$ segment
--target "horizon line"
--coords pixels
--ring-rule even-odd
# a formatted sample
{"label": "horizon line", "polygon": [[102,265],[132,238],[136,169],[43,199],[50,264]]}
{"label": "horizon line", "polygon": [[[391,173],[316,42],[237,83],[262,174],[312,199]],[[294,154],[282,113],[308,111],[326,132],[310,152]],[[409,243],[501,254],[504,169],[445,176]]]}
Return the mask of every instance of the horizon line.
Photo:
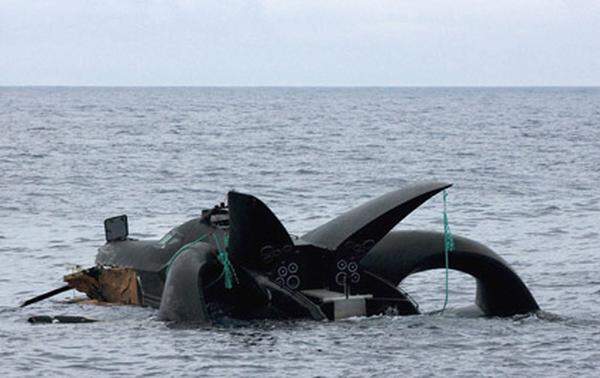
{"label": "horizon line", "polygon": [[600,88],[600,85],[519,85],[424,85],[144,85],[146,84],[138,85],[87,85],[85,84],[81,85],[59,84],[55,85],[41,84],[19,84],[9,85],[0,84],[0,88],[233,88],[231,89],[240,88],[258,88],[320,88],[324,89],[353,88],[416,88],[509,88]]}

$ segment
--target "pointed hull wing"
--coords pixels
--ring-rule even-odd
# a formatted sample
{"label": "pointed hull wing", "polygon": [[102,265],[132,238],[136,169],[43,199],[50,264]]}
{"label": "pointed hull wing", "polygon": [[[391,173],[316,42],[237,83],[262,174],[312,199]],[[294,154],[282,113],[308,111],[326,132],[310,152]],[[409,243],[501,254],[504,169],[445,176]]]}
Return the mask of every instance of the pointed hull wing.
{"label": "pointed hull wing", "polygon": [[339,216],[302,236],[301,239],[314,245],[331,250],[338,250],[345,246],[350,249],[355,249],[359,253],[366,253],[398,223],[431,197],[443,190],[451,186],[451,184],[442,182],[418,182],[381,196],[367,202]]}

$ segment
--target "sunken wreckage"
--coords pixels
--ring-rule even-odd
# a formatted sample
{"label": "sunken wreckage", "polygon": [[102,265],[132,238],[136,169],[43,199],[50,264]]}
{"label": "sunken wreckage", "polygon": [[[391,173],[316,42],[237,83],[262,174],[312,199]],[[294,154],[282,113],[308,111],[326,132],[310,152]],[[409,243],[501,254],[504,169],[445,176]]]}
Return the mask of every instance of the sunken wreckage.
{"label": "sunken wreckage", "polygon": [[[68,286],[86,293],[90,298],[108,302],[151,306],[159,309],[159,319],[169,321],[209,322],[221,315],[245,319],[268,318],[309,318],[317,320],[381,314],[411,315],[419,313],[418,305],[398,286],[408,275],[427,270],[445,267],[444,233],[421,231],[391,231],[399,222],[431,197],[452,185],[440,182],[426,182],[412,184],[369,201],[345,213],[300,237],[292,237],[269,208],[256,197],[233,191],[228,193],[227,202],[203,211],[201,217],[190,220],[174,228],[159,241],[142,241],[129,238],[126,215],[105,220],[107,243],[98,250],[95,267],[65,277]],[[539,307],[526,285],[501,257],[485,246],[472,240],[454,236],[454,248],[449,257],[449,268],[464,272],[474,277],[477,283],[475,308],[479,314],[489,316],[509,316],[537,311]]]}

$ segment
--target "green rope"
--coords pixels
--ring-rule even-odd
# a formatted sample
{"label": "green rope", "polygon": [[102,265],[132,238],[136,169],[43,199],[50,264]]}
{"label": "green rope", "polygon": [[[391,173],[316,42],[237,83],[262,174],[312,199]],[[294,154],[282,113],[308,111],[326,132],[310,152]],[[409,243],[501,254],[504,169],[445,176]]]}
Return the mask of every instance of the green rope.
{"label": "green rope", "polygon": [[[239,284],[239,280],[236,273],[235,269],[234,269],[232,264],[229,262],[229,258],[228,261],[230,267],[233,274],[233,278],[235,279],[235,282]],[[224,239],[225,249],[226,251],[229,245],[229,233],[224,234]]]}
{"label": "green rope", "polygon": [[445,297],[443,307],[440,312],[443,312],[446,308],[448,302],[449,292],[449,252],[454,251],[455,247],[453,236],[450,229],[448,217],[447,212],[447,198],[448,194],[445,189],[443,192],[443,213],[444,235],[444,247],[445,269]]}
{"label": "green rope", "polygon": [[172,264],[178,256],[187,251],[189,248],[202,241],[208,236],[212,234],[214,240],[218,251],[217,257],[219,261],[224,267],[221,276],[216,280],[218,281],[223,275],[225,279],[225,287],[230,290],[233,286],[233,280],[235,280],[238,284],[239,282],[232,265],[229,260],[226,248],[228,244],[228,235],[224,236],[225,249],[222,249],[218,240],[215,234],[211,232],[203,235],[196,239],[184,245],[170,258],[166,265],[166,274],[168,274]]}
{"label": "green rope", "polygon": [[239,283],[236,276],[235,277],[235,272],[231,263],[229,260],[228,255],[226,249],[228,242],[228,236],[226,235],[224,239],[225,248],[221,248],[221,246],[216,235],[213,234],[213,238],[215,242],[218,252],[217,258],[223,266],[223,268],[225,287],[230,290],[233,286],[233,282],[234,278]]}
{"label": "green rope", "polygon": [[204,240],[209,234],[204,234],[198,238],[193,241],[186,244],[179,249],[169,260],[166,265],[167,265],[166,273],[167,275],[169,271],[172,264],[175,260],[175,259],[194,245]]}
{"label": "green rope", "polygon": [[171,230],[159,240],[158,244],[162,247],[163,247],[174,237],[176,233],[175,230]]}

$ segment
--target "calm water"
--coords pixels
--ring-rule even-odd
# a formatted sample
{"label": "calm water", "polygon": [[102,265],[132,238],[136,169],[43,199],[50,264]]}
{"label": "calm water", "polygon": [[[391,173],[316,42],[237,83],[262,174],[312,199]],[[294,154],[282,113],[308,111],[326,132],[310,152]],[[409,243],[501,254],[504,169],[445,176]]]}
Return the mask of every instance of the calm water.
{"label": "calm water", "polygon": [[[504,375],[596,376],[600,360],[600,89],[404,89],[17,88],[0,88],[0,375],[194,375],[281,376]],[[455,182],[448,200],[452,231],[482,241],[502,255],[524,279],[546,314],[508,319],[471,319],[454,314],[364,318],[328,323],[308,321],[223,324],[207,329],[176,329],[156,320],[154,309],[63,304],[61,300],[73,293],[23,309],[15,308],[24,299],[60,285],[62,277],[76,265],[90,266],[103,239],[103,218],[127,212],[134,236],[152,239],[217,202],[232,188],[253,193],[268,203],[292,233],[301,234],[360,202],[413,181],[433,178]],[[411,276],[404,285],[426,311],[442,307],[444,274],[439,270]],[[404,221],[399,227],[441,230],[441,198],[436,197]],[[450,307],[455,308],[470,304],[474,297],[474,280],[454,271],[450,277]],[[34,314],[88,315],[103,322],[80,325],[29,325],[25,319]]]}

